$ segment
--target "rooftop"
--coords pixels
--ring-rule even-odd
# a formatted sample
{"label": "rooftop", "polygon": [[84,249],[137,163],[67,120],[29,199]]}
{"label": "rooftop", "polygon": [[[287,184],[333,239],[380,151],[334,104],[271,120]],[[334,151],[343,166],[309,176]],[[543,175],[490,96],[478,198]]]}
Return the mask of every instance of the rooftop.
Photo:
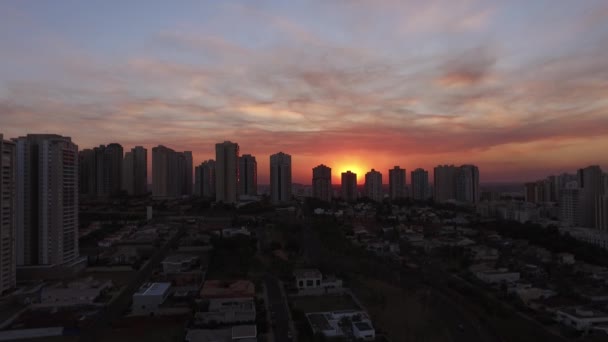
{"label": "rooftop", "polygon": [[256,325],[243,325],[239,326],[233,326],[232,329],[232,339],[234,340],[250,338],[256,338],[257,336],[257,330]]}
{"label": "rooftop", "polygon": [[165,258],[162,262],[163,263],[177,263],[190,262],[193,260],[197,259],[197,257],[192,255],[185,255],[180,254],[176,255],[172,255]]}
{"label": "rooftop", "polygon": [[299,278],[318,278],[322,277],[322,276],[321,272],[317,269],[295,269],[293,273],[294,277]]}
{"label": "rooftop", "polygon": [[209,299],[210,298],[238,298],[255,297],[255,285],[251,281],[245,280],[237,280],[232,282],[220,280],[206,280],[200,292],[201,297]]}
{"label": "rooftop", "polygon": [[171,283],[147,283],[142,286],[135,294],[135,295],[144,296],[154,296],[163,295],[168,291],[171,286]]}
{"label": "rooftop", "polygon": [[357,329],[360,331],[368,331],[373,330],[372,326],[369,323],[365,322],[357,322],[353,324],[357,327]]}

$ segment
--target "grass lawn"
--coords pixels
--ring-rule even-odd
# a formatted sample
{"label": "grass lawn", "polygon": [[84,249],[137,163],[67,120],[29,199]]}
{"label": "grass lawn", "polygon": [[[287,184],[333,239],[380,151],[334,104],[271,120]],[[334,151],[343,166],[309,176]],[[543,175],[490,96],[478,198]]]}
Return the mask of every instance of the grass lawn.
{"label": "grass lawn", "polygon": [[290,301],[294,310],[300,311],[305,313],[344,310],[356,310],[360,309],[350,296],[346,295],[325,295],[323,296],[316,296],[294,297],[290,298]]}

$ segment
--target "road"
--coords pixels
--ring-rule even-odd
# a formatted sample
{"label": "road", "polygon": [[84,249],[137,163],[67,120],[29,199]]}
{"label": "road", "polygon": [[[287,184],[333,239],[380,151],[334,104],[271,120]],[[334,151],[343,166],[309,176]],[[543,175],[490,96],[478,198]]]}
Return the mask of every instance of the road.
{"label": "road", "polygon": [[288,342],[292,340],[289,337],[290,326],[289,309],[287,305],[286,300],[281,289],[281,284],[277,278],[269,274],[264,276],[264,281],[268,294],[268,306],[271,313],[272,321],[272,327],[274,334],[274,338],[275,342]]}

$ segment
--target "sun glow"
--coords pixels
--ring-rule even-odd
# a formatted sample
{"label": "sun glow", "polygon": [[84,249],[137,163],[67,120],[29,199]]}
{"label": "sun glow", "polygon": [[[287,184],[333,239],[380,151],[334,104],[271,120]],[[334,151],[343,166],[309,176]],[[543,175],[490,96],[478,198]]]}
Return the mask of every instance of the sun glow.
{"label": "sun glow", "polygon": [[351,171],[357,175],[357,184],[363,184],[366,171],[364,167],[359,164],[351,163],[340,163],[335,166],[332,170],[332,182],[335,184],[341,184],[341,174],[344,172]]}

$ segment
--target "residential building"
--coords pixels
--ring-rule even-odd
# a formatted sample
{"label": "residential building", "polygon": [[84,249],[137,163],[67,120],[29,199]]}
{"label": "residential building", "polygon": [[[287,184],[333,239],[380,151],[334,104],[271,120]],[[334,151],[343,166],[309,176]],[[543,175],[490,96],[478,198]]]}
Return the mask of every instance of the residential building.
{"label": "residential building", "polygon": [[292,189],[291,160],[291,156],[282,152],[270,156],[270,183],[271,201],[274,203],[282,203],[291,200]]}
{"label": "residential building", "polygon": [[481,271],[476,273],[477,278],[485,283],[490,284],[514,283],[520,280],[520,272],[512,272],[505,269],[494,269],[492,270],[487,270]]}
{"label": "residential building", "polygon": [[243,154],[239,159],[239,194],[249,196],[257,196],[257,164],[255,156],[248,154]]}
{"label": "residential building", "polygon": [[331,173],[331,168],[322,164],[321,164],[312,169],[313,173],[313,177],[312,181],[313,187],[313,197],[314,197],[327,202],[331,202],[333,190],[332,188]]}
{"label": "residential building", "polygon": [[581,222],[580,215],[581,208],[580,195],[580,189],[576,180],[567,184],[560,192],[559,198],[560,198],[559,206],[560,212],[560,221],[565,224],[573,227],[580,226]]}
{"label": "residential building", "polygon": [[425,200],[429,198],[429,190],[428,171],[423,169],[419,168],[411,172],[411,195],[414,200]]}
{"label": "residential building", "polygon": [[556,311],[556,320],[561,323],[578,331],[588,332],[596,327],[602,327],[604,330],[608,324],[608,313],[607,313],[593,309],[589,309],[581,307],[576,307],[572,308],[562,308]]}
{"label": "residential building", "polygon": [[598,196],[596,202],[596,228],[605,232],[608,232],[608,194],[603,194],[605,195]]}
{"label": "residential building", "polygon": [[76,261],[79,255],[78,242],[78,148],[69,137],[49,134],[29,134],[29,135],[15,139],[16,147],[17,182],[16,186],[17,214],[16,239],[17,265],[60,265]]}
{"label": "residential building", "polygon": [[148,193],[148,166],[147,149],[141,146],[136,146],[130,150],[131,152],[133,160],[133,170],[132,174],[133,184],[133,195],[138,196],[144,195]]}
{"label": "residential building", "polygon": [[578,170],[578,183],[580,190],[579,196],[581,210],[580,215],[581,226],[589,228],[596,228],[596,202],[598,197],[603,195],[603,173],[600,167],[596,165],[592,165]]}
{"label": "residential building", "polygon": [[79,152],[79,194],[83,197],[92,198],[96,197],[97,193],[96,182],[96,155],[94,149],[86,149]]}
{"label": "residential building", "polygon": [[210,323],[230,324],[254,322],[256,317],[255,302],[255,286],[252,282],[244,280],[239,280],[231,282],[216,280],[206,280],[200,292],[202,301],[195,315],[195,320],[200,324],[212,324]]}
{"label": "residential building", "polygon": [[203,162],[195,168],[195,194],[203,197],[210,198],[215,197],[216,187],[216,178],[215,174],[216,170],[216,165],[215,161],[211,159]]}
{"label": "residential building", "polygon": [[[363,311],[353,310],[340,310],[342,311],[321,312],[307,313],[306,317],[314,334],[321,334],[327,338],[343,337],[352,334],[355,340],[360,340],[371,341],[375,340],[375,331],[371,321],[367,313]],[[349,322],[348,326],[344,326],[344,322]]]}
{"label": "residential building", "polygon": [[458,168],[453,165],[441,165],[434,168],[434,198],[436,202],[444,202],[456,199],[456,181],[458,173]]}
{"label": "residential building", "polygon": [[4,139],[2,134],[0,134],[0,236],[0,295],[16,286],[16,240],[16,146],[14,142]]}
{"label": "residential building", "polygon": [[161,306],[169,296],[170,292],[171,283],[145,283],[132,297],[132,311],[133,315],[152,315],[159,314]]}
{"label": "residential building", "polygon": [[477,166],[471,165],[461,165],[457,172],[456,185],[456,200],[462,202],[471,203],[475,204],[479,202],[480,193],[479,186],[479,171]]}
{"label": "residential building", "polygon": [[162,145],[152,148],[152,195],[157,198],[176,197],[179,195],[179,188],[178,183],[179,179],[178,174],[178,155],[174,150]]}
{"label": "residential building", "polygon": [[389,171],[389,194],[390,198],[394,200],[394,199],[403,198],[407,197],[406,188],[406,170],[402,169],[398,166],[394,166],[394,168]]}
{"label": "residential building", "polygon": [[357,185],[357,174],[350,171],[341,173],[341,193],[342,199],[348,202],[356,201],[358,196]]}
{"label": "residential building", "polygon": [[337,293],[342,292],[343,281],[333,276],[328,277],[324,277],[318,269],[296,269],[293,273],[296,287],[300,295],[319,295],[327,293]]}
{"label": "residential building", "polygon": [[382,174],[374,169],[373,168],[370,172],[366,173],[365,178],[365,188],[366,196],[373,200],[380,203],[383,199],[382,182]]}
{"label": "residential building", "polygon": [[178,165],[177,163],[178,177],[177,183],[178,189],[177,191],[179,196],[188,196],[192,195],[193,185],[193,166],[192,151],[185,151],[177,153],[177,157]]}
{"label": "residential building", "polygon": [[238,171],[239,144],[226,141],[225,142],[216,144],[216,160],[215,164],[216,168],[215,174],[216,194],[216,201],[226,203],[236,203],[238,200],[238,182],[239,176]]}
{"label": "residential building", "polygon": [[104,187],[108,188],[103,190],[110,196],[116,196],[121,193],[122,185],[122,179],[123,147],[117,143],[110,143],[105,149],[104,168],[104,172],[103,176],[104,180]]}
{"label": "residential building", "polygon": [[126,152],[124,156],[122,167],[122,189],[129,195],[134,195],[134,157],[132,152]]}

